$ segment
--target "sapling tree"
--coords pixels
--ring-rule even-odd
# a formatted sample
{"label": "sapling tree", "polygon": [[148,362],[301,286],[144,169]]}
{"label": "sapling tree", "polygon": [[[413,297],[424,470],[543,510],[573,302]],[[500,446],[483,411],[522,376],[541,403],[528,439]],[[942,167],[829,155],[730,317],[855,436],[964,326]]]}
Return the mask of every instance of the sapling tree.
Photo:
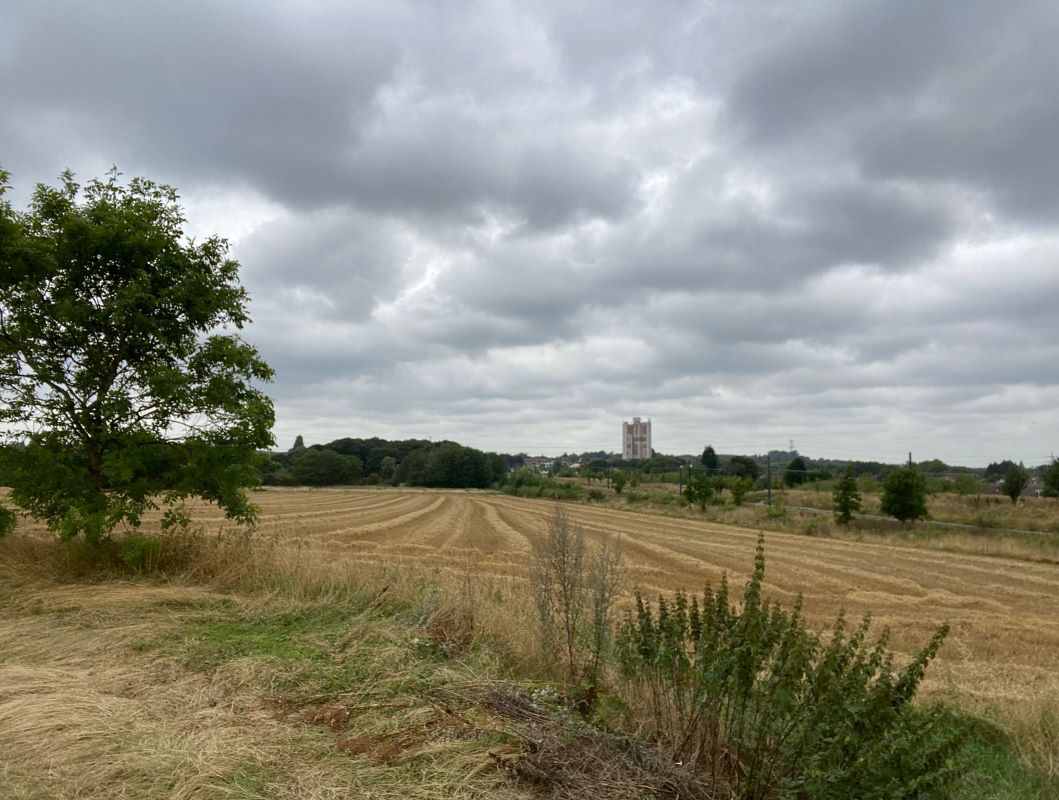
{"label": "sapling tree", "polygon": [[256,451],[272,444],[273,404],[259,387],[274,374],[255,349],[237,334],[248,321],[246,293],[238,281],[238,264],[227,257],[228,243],[215,236],[196,242],[185,237],[183,213],[174,189],[139,177],[123,183],[116,171],[80,187],[67,171],[56,188],[38,184],[27,211],[19,212],[3,197],[9,177],[0,171],[0,429],[10,446],[3,448],[3,469],[11,486],[11,501],[66,539],[81,535],[96,544],[119,524],[135,527],[147,509],[166,506],[165,523],[180,520],[172,504],[194,495],[218,504],[230,518],[250,523],[255,513],[245,490],[257,482]]}
{"label": "sapling tree", "polygon": [[1003,483],[1003,488],[1004,494],[1010,498],[1013,504],[1016,504],[1019,498],[1028,485],[1030,480],[1029,472],[1022,465],[1013,465],[1006,473]]}
{"label": "sapling tree", "polygon": [[861,509],[861,495],[852,468],[848,468],[836,484],[832,496],[835,519],[839,524],[848,525],[852,520],[854,514]]}
{"label": "sapling tree", "polygon": [[700,509],[704,511],[714,492],[714,487],[712,479],[707,475],[703,473],[694,473],[689,478],[684,489],[684,493],[687,500],[692,503],[699,505]]}

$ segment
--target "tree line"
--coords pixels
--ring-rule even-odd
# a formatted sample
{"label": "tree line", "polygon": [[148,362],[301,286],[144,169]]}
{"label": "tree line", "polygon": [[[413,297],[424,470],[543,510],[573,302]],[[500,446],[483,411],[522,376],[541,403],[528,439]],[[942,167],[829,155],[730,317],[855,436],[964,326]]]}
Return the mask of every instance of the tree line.
{"label": "tree line", "polygon": [[482,451],[450,441],[434,442],[416,439],[400,440],[341,438],[328,443],[306,446],[300,435],[291,449],[280,453],[262,453],[259,465],[261,483],[274,486],[333,486],[367,484],[399,485],[444,488],[487,488],[501,484],[508,474],[510,456]]}

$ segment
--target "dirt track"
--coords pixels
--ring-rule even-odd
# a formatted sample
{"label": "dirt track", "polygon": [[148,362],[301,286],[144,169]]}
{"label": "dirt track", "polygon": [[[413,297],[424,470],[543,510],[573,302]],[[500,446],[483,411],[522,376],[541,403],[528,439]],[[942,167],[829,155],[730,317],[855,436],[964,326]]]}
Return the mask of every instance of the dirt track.
{"label": "dirt track", "polygon": [[[807,615],[816,625],[829,625],[840,610],[853,620],[870,610],[878,627],[891,627],[894,647],[907,652],[925,643],[938,625],[947,620],[953,628],[932,681],[935,690],[948,683],[966,694],[1004,701],[1059,691],[1059,567],[1048,564],[766,532],[766,587],[770,597],[789,605],[802,592]],[[357,490],[271,490],[255,496],[262,509],[261,532],[313,549],[325,549],[357,561],[410,563],[445,570],[516,577],[526,575],[532,541],[544,533],[553,510],[551,501],[521,499],[487,493]],[[568,504],[568,513],[590,540],[620,535],[631,584],[649,591],[699,588],[707,581],[715,584],[725,571],[737,591],[752,566],[757,531],[701,522]]]}

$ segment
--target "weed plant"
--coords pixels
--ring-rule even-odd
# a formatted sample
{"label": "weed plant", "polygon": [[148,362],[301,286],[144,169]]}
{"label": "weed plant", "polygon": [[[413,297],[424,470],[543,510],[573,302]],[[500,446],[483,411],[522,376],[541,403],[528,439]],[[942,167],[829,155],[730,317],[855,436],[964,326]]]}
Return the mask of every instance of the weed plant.
{"label": "weed plant", "polygon": [[753,575],[745,586],[740,607],[731,606],[726,580],[713,592],[708,586],[701,599],[680,593],[652,604],[636,593],[635,610],[627,612],[617,635],[617,654],[623,680],[623,694],[642,731],[668,750],[674,760],[693,768],[717,792],[726,790],[745,800],[772,798],[905,798],[938,796],[956,775],[954,755],[961,745],[960,729],[938,711],[913,709],[911,702],[929,662],[935,657],[949,629],[944,625],[904,669],[895,670],[885,631],[873,644],[868,644],[869,617],[850,631],[840,615],[828,637],[822,638],[805,628],[799,601],[790,612],[762,600],[764,565],[763,542],[759,539]]}
{"label": "weed plant", "polygon": [[530,583],[538,614],[541,650],[546,659],[559,666],[564,678],[572,684],[582,682],[590,707],[594,702],[604,659],[609,650],[613,624],[612,609],[623,579],[620,542],[605,542],[590,551],[586,546],[582,528],[571,523],[561,505],[556,503],[547,536],[536,541],[530,573]]}

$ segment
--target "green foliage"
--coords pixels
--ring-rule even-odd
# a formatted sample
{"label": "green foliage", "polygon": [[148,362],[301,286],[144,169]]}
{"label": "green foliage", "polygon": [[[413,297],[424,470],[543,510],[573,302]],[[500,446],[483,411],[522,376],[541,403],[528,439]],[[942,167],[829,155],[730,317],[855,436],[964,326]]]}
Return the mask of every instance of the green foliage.
{"label": "green foliage", "polygon": [[684,461],[677,456],[656,454],[650,458],[639,462],[639,467],[643,474],[650,475],[656,475],[668,473],[674,473],[685,466]]}
{"label": "green foliage", "polygon": [[883,492],[881,502],[881,509],[883,513],[894,517],[902,522],[906,522],[925,517],[927,512],[926,503],[927,488],[925,478],[914,467],[902,467],[892,471],[887,477],[883,485]]}
{"label": "green foliage", "polygon": [[13,531],[16,525],[17,519],[16,515],[13,510],[0,504],[0,539]]}
{"label": "green foliage", "polygon": [[1030,479],[1029,471],[1019,465],[1014,465],[1008,469],[1004,478],[1003,487],[1004,494],[1011,498],[1012,504],[1016,504],[1024,489],[1028,486]]}
{"label": "green foliage", "polygon": [[729,458],[726,464],[726,468],[729,474],[756,480],[759,474],[759,466],[755,459],[749,456],[741,455],[737,455]]}
{"label": "green foliage", "polygon": [[714,489],[713,480],[706,474],[701,472],[690,475],[684,488],[684,492],[685,496],[690,503],[699,505],[700,509],[704,511],[706,506],[714,494]]}
{"label": "green foliage", "polygon": [[[505,493],[523,497],[542,497],[556,499],[583,499],[586,495],[585,490],[577,484],[557,481],[531,468],[524,467],[512,471],[501,488]],[[599,491],[599,500],[604,496],[600,490],[589,490],[589,494],[594,491]]]}
{"label": "green foliage", "polygon": [[362,466],[360,460],[354,456],[345,456],[328,449],[318,449],[314,447],[304,451],[296,458],[291,469],[291,475],[297,485],[317,486],[348,485],[359,482],[362,474]]}
{"label": "green foliage", "polygon": [[744,501],[746,493],[753,487],[753,482],[750,478],[732,476],[728,478],[727,485],[732,494],[733,501],[736,506],[741,506]]}
{"label": "green foliage", "polygon": [[709,471],[715,471],[719,469],[720,464],[719,459],[712,445],[707,445],[704,450],[700,458],[702,465]]}
{"label": "green foliage", "polygon": [[783,481],[786,486],[793,487],[803,484],[809,480],[809,474],[808,465],[803,457],[798,456],[789,463],[783,475]]}
{"label": "green foliage", "polygon": [[620,494],[629,480],[627,473],[621,470],[616,470],[612,475],[612,483],[614,490],[617,494]]}
{"label": "green foliage", "polygon": [[1051,497],[1059,497],[1059,458],[1053,458],[1051,462],[1045,469],[1042,477],[1044,485],[1044,495]]}
{"label": "green foliage", "polygon": [[874,475],[868,474],[860,474],[857,478],[858,489],[864,494],[873,494],[881,491],[881,485],[879,481]]}
{"label": "green foliage", "polygon": [[[245,290],[238,283],[238,263],[227,258],[227,242],[214,236],[196,244],[185,239],[183,215],[174,189],[137,177],[122,185],[115,170],[104,180],[94,180],[82,189],[68,171],[57,188],[38,185],[27,212],[14,212],[8,202],[0,202],[0,424],[21,447],[4,448],[3,459],[14,502],[67,539],[80,535],[96,544],[120,523],[135,528],[146,510],[194,495],[218,504],[230,518],[252,523],[254,512],[245,490],[257,483],[256,450],[272,444],[273,404],[256,386],[272,377],[272,371],[235,332],[247,322]],[[7,186],[6,175],[0,173],[0,198]]]}
{"label": "green foliage", "polygon": [[982,488],[982,480],[971,474],[962,474],[955,477],[950,484],[951,490],[956,493],[962,495],[971,495],[980,492]]}
{"label": "green foliage", "polygon": [[442,442],[430,447],[413,450],[399,464],[396,473],[396,482],[412,485],[445,488],[486,488],[505,479],[507,471],[507,462],[505,458],[494,453],[487,453],[452,442]]}
{"label": "green foliage", "polygon": [[854,514],[861,510],[861,494],[858,489],[857,481],[851,468],[847,468],[845,473],[835,486],[832,496],[834,516],[837,523],[847,525],[852,521]]}
{"label": "green foliage", "polygon": [[999,480],[1003,479],[1011,468],[1017,466],[1013,461],[1005,459],[1000,462],[991,462],[986,468],[984,477],[988,480]]}
{"label": "green foliage", "polygon": [[701,599],[680,593],[653,606],[637,592],[635,610],[626,613],[616,640],[625,698],[630,708],[640,712],[638,721],[674,758],[702,775],[715,794],[743,798],[914,798],[939,796],[957,771],[953,757],[962,734],[942,720],[939,711],[918,711],[910,705],[926,668],[937,652],[949,628],[943,626],[904,669],[895,670],[886,632],[872,644],[868,643],[869,617],[850,631],[840,616],[829,636],[821,637],[808,630],[801,616],[800,599],[789,612],[761,599],[764,570],[763,543],[759,540],[754,572],[744,590],[740,607],[731,606],[726,580],[713,592],[708,586]]}

